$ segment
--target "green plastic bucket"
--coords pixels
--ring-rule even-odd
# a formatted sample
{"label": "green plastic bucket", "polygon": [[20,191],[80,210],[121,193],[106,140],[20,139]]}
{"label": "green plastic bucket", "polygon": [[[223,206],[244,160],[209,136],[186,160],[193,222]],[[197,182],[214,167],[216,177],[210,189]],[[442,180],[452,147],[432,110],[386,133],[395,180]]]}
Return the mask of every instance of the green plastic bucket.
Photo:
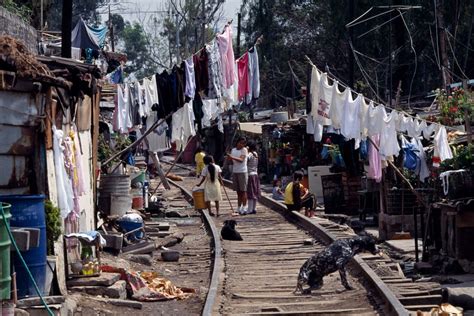
{"label": "green plastic bucket", "polygon": [[[0,256],[1,260],[0,267],[0,300],[9,300],[11,296],[11,287],[10,264],[10,239],[2,217],[1,212],[0,213]],[[11,217],[10,210],[11,206],[10,204],[1,202],[5,216],[9,226],[9,221]]]}

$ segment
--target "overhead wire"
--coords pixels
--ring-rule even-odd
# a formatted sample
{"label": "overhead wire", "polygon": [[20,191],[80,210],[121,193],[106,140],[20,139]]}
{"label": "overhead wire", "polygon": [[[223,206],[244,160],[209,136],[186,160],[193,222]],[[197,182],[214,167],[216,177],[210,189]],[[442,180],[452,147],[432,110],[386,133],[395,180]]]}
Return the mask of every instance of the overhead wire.
{"label": "overhead wire", "polygon": [[454,60],[460,71],[465,78],[463,79],[469,79],[469,77],[465,74],[458,61],[455,53],[452,46],[451,42],[448,37],[446,37]]}
{"label": "overhead wire", "polygon": [[418,62],[417,60],[418,58],[416,51],[414,47],[413,40],[410,30],[400,10],[396,10],[398,11],[403,22],[408,33],[410,40],[410,44],[413,52],[415,56],[415,67],[412,78],[410,84],[408,99],[408,107],[410,107],[410,102],[413,84],[417,72]]}

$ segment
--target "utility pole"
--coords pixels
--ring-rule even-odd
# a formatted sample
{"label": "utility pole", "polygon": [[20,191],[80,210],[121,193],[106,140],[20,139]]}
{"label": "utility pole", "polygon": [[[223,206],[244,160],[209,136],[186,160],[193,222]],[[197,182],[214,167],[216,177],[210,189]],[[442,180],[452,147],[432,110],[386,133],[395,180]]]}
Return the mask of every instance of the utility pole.
{"label": "utility pole", "polygon": [[111,15],[111,8],[110,3],[108,8],[109,10],[109,33],[110,35],[111,49],[113,53],[115,51],[114,38],[113,25]]}
{"label": "utility pole", "polygon": [[201,14],[202,22],[202,47],[204,47],[206,43],[206,34],[205,36],[206,28],[206,24],[205,7],[205,0],[201,0],[201,4],[202,10]]}
{"label": "utility pole", "polygon": [[63,0],[62,17],[62,28],[61,51],[61,56],[65,58],[71,58],[71,43],[72,21],[72,0]]}
{"label": "utility pole", "polygon": [[443,87],[446,88],[452,83],[452,78],[449,72],[450,67],[449,62],[447,51],[447,37],[445,28],[444,17],[444,0],[436,0],[437,15],[436,18],[438,23],[439,33],[439,39],[442,68]]}
{"label": "utility pole", "polygon": [[240,46],[241,28],[241,14],[239,11],[238,16],[237,33],[237,56],[240,56]]}
{"label": "utility pole", "polygon": [[179,64],[180,60],[180,42],[179,18],[178,12],[176,11],[175,15],[175,19],[176,37],[176,64]]}

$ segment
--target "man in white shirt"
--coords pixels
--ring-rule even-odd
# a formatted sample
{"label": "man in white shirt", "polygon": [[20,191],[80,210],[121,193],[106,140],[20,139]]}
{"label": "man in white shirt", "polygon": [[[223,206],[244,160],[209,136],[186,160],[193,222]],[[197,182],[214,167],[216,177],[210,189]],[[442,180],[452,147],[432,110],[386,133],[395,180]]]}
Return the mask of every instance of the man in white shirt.
{"label": "man in white shirt", "polygon": [[245,146],[247,140],[243,137],[241,137],[237,140],[236,147],[232,149],[231,153],[227,155],[227,159],[233,162],[233,166],[232,170],[233,172],[232,177],[234,190],[237,192],[238,200],[238,212],[243,215],[243,214],[247,213],[247,182],[248,184],[247,161],[248,151]]}

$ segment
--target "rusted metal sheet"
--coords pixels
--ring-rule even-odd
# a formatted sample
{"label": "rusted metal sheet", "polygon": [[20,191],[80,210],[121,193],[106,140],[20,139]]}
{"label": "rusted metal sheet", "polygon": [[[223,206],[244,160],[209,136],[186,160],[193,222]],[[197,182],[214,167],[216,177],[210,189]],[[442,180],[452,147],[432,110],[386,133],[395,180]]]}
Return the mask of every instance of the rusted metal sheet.
{"label": "rusted metal sheet", "polygon": [[6,125],[0,124],[0,154],[19,155],[25,156],[32,155],[34,151],[34,128],[30,127],[14,126],[10,125]]}
{"label": "rusted metal sheet", "polygon": [[19,126],[33,126],[38,125],[40,120],[36,104],[32,94],[7,91],[0,91],[0,124]]}
{"label": "rusted metal sheet", "polygon": [[2,169],[0,173],[0,189],[12,189],[25,187],[29,187],[29,178],[28,157],[22,156],[0,155],[0,165]]}

